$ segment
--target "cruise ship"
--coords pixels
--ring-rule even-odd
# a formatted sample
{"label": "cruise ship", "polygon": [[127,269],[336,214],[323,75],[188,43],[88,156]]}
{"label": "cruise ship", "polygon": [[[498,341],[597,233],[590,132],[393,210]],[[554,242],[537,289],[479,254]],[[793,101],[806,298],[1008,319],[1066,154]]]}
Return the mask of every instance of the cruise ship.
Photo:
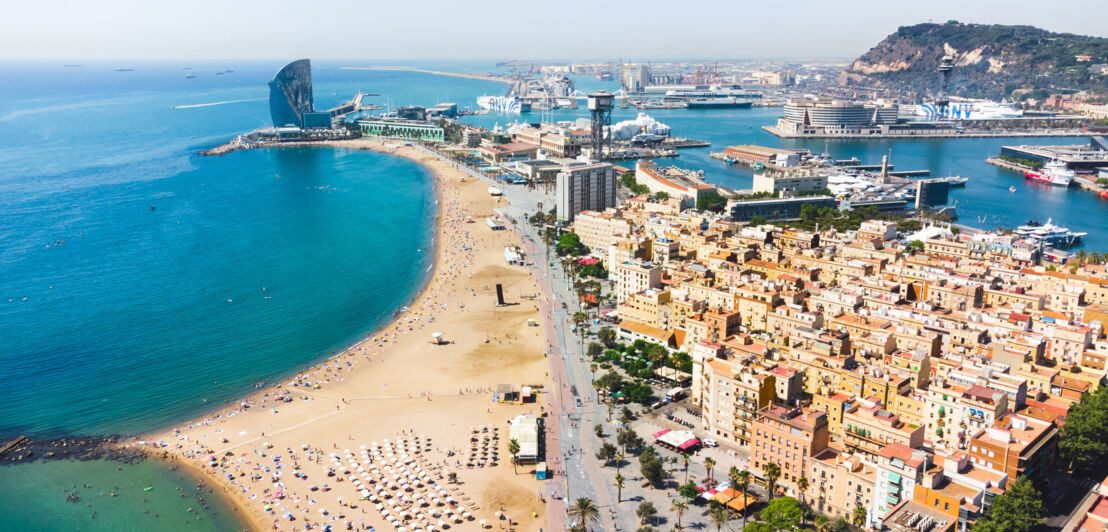
{"label": "cruise ship", "polygon": [[699,98],[691,98],[687,100],[687,108],[692,109],[725,108],[748,108],[752,106],[753,102],[748,99],[743,99],[735,97],[716,97],[712,98],[704,97]]}
{"label": "cruise ship", "polygon": [[522,112],[529,112],[530,106],[521,102],[518,98],[503,96],[482,96],[477,99],[477,103],[481,108],[486,109],[492,112],[511,113],[518,114]]}
{"label": "cruise ship", "polygon": [[723,86],[719,85],[699,85],[692,88],[681,88],[666,90],[665,95],[666,99],[683,98],[741,98],[752,99],[761,98],[762,94],[749,91],[738,85]]}
{"label": "cruise ship", "polygon": [[1014,103],[983,101],[951,101],[940,114],[939,107],[933,102],[926,102],[916,107],[915,115],[929,119],[958,120],[988,120],[1017,118],[1023,115],[1022,110],[1017,109]]}
{"label": "cruise ship", "polygon": [[1068,228],[1057,226],[1052,224],[1052,219],[1048,218],[1047,224],[1043,224],[1033,221],[1018,227],[1016,233],[1020,236],[1036,242],[1040,242],[1058,247],[1070,247],[1079,243],[1082,238],[1088,234],[1084,232],[1072,232]]}
{"label": "cruise ship", "polygon": [[1045,164],[1040,172],[1028,171],[1024,173],[1025,177],[1036,181],[1054,186],[1065,187],[1070,186],[1075,175],[1073,171],[1068,169],[1065,163],[1058,161],[1050,161]]}

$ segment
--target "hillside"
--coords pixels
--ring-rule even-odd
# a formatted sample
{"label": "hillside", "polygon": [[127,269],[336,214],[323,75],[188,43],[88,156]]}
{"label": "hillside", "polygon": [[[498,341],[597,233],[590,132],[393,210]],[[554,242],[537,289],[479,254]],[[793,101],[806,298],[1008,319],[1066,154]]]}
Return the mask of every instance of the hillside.
{"label": "hillside", "polygon": [[936,68],[944,55],[952,57],[956,65],[951,77],[950,94],[968,97],[1010,98],[1017,89],[1016,96],[1027,94],[1027,89],[1037,89],[1034,95],[1065,90],[1087,90],[1100,94],[1108,94],[1108,74],[1099,73],[1093,65],[1108,63],[1108,38],[1055,33],[1030,26],[1016,26],[965,24],[953,21],[943,24],[922,24],[901,27],[852,63],[842,77],[846,83],[887,87],[902,90],[914,90],[922,96],[932,95],[939,89],[940,81]]}

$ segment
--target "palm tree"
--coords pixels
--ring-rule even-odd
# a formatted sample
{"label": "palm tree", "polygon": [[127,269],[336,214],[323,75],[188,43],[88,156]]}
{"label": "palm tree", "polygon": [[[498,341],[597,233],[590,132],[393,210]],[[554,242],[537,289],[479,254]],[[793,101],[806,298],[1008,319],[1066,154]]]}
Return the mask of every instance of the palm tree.
{"label": "palm tree", "polygon": [[582,497],[576,500],[576,502],[568,508],[567,513],[571,520],[573,528],[577,530],[587,530],[591,525],[595,525],[599,520],[599,510],[595,504],[590,499]]}
{"label": "palm tree", "polygon": [[683,463],[685,474],[685,482],[688,483],[688,470],[690,463],[690,459],[688,455],[682,454],[681,459]]}
{"label": "palm tree", "polygon": [[[739,487],[743,494],[743,501],[744,505],[743,514],[743,520],[744,530],[746,525],[748,512],[746,507],[747,503],[747,491],[749,487],[751,473],[745,469],[741,471],[736,471],[732,481],[734,485]],[[732,470],[736,469],[733,465]]]}
{"label": "palm tree", "polygon": [[657,512],[657,511],[652,503],[648,501],[640,503],[636,510],[636,514],[640,519],[640,524],[645,524],[647,520],[652,518]]}
{"label": "palm tree", "polygon": [[[800,497],[800,504],[803,511],[807,509],[805,502],[805,493],[809,486],[809,481],[806,476],[801,476],[797,481],[798,488]],[[806,512],[802,512],[802,527],[806,522]]]}
{"label": "palm tree", "polygon": [[781,473],[780,467],[775,462],[769,462],[764,466],[763,471],[766,477],[766,483],[769,500],[772,501],[777,483]]}
{"label": "palm tree", "polygon": [[515,474],[518,474],[517,468],[518,460],[518,455],[520,451],[520,445],[517,439],[512,438],[509,442],[508,449],[512,457],[513,467]]}
{"label": "palm tree", "polygon": [[719,532],[724,524],[731,519],[731,515],[727,508],[720,504],[717,503],[712,505],[711,509],[709,511],[709,517],[713,524],[715,524],[717,528],[717,532]]}
{"label": "palm tree", "polygon": [[716,461],[710,457],[706,457],[703,462],[703,463],[707,470],[709,480],[714,480],[713,475],[713,470],[716,464]]}
{"label": "palm tree", "polygon": [[831,520],[827,517],[823,515],[817,515],[814,520],[814,526],[815,532],[831,532],[832,528],[832,524]]}
{"label": "palm tree", "polygon": [[859,504],[854,507],[852,514],[852,522],[857,526],[863,526],[866,522],[868,513],[865,507]]}
{"label": "palm tree", "polygon": [[687,503],[679,500],[675,499],[672,504],[671,510],[677,514],[677,519],[676,528],[681,530],[681,519],[683,515],[688,508]]}
{"label": "palm tree", "polygon": [[737,486],[738,482],[738,477],[740,470],[735,466],[731,466],[727,473],[728,479],[732,487]]}
{"label": "palm tree", "polygon": [[616,456],[617,476],[621,467],[622,462],[625,458],[625,451],[622,447],[618,451]]}
{"label": "palm tree", "polygon": [[614,483],[617,488],[617,503],[622,503],[621,497],[622,489],[624,486],[625,480],[620,473],[617,472],[614,479]]}

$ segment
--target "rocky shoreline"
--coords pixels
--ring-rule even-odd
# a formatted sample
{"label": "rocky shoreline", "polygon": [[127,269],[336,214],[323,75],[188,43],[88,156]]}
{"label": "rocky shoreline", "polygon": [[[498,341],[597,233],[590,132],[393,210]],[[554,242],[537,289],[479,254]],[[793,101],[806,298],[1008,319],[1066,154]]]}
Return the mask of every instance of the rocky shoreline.
{"label": "rocky shoreline", "polygon": [[59,460],[66,459],[86,461],[95,460],[113,460],[129,464],[140,462],[149,457],[146,450],[138,446],[129,445],[133,438],[117,435],[108,436],[76,436],[51,439],[38,439],[22,437],[6,441],[0,456],[0,466],[30,463],[40,460]]}

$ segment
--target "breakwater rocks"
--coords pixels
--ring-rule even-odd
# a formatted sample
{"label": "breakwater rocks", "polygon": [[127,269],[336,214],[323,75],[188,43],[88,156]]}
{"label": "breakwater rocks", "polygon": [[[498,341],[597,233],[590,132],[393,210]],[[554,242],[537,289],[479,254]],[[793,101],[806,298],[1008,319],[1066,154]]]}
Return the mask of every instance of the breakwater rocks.
{"label": "breakwater rocks", "polygon": [[21,436],[10,440],[4,440],[4,445],[0,447],[0,465],[27,463],[39,460],[58,460],[62,459],[83,460],[114,460],[130,464],[142,461],[147,457],[147,453],[140,447],[127,445],[132,439],[127,437],[116,436],[67,437],[52,439],[34,439]]}

